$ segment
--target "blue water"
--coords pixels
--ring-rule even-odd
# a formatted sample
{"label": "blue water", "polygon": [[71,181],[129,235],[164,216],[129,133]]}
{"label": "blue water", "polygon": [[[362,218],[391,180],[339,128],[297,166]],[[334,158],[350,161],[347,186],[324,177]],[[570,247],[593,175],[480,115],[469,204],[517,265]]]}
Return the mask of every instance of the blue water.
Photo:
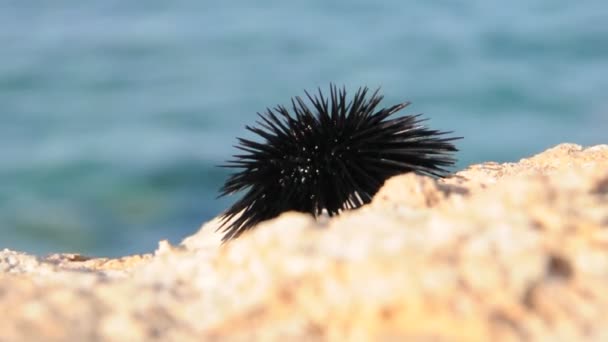
{"label": "blue water", "polygon": [[247,135],[243,126],[255,121],[255,113],[275,104],[287,104],[290,97],[333,81],[352,90],[361,85],[382,88],[387,105],[406,100],[413,101],[410,113],[425,112],[434,128],[453,130],[461,137],[458,169],[479,161],[514,161],[564,141],[588,145],[608,142],[608,5],[605,1],[517,0],[508,2],[468,1],[259,1],[100,1],[93,5],[82,1],[0,1],[0,246],[41,254],[61,251],[110,256],[152,251],[161,238],[177,242],[228,206],[236,198],[216,199],[217,191],[228,174],[215,166],[234,154],[235,136]]}

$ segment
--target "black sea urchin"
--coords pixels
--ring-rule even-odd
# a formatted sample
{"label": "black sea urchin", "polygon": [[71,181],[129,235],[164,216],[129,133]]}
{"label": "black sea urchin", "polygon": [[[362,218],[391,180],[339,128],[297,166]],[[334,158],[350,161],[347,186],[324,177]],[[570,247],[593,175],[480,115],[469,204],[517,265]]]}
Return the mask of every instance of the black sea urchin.
{"label": "black sea urchin", "polygon": [[305,92],[312,106],[307,105],[300,97],[291,98],[293,115],[285,107],[280,105],[261,114],[257,126],[245,128],[263,138],[263,143],[240,138],[237,148],[245,152],[222,166],[241,170],[228,179],[221,190],[221,196],[248,189],[247,193],[222,215],[222,228],[225,233],[223,241],[234,238],[261,221],[275,217],[284,211],[294,210],[318,216],[325,210],[331,217],[342,210],[355,208],[367,203],[389,177],[410,171],[433,176],[442,177],[448,174],[447,168],[455,163],[452,153],[458,150],[451,142],[459,138],[444,137],[449,133],[429,129],[421,125],[420,114],[388,119],[394,114],[408,106],[408,102],[381,109],[377,108],[383,97],[376,91],[368,97],[368,87],[360,88],[351,101],[347,102],[345,88],[337,89],[335,85],[330,85],[330,97],[326,98],[319,89],[318,95],[313,96]]}

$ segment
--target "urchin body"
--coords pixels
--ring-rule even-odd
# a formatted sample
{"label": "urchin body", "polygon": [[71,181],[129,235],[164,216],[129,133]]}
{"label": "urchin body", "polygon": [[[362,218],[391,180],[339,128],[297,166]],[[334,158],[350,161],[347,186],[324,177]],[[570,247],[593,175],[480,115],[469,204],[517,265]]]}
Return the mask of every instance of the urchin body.
{"label": "urchin body", "polygon": [[331,85],[329,98],[325,97],[320,90],[314,97],[306,93],[310,106],[300,96],[292,99],[292,114],[286,107],[278,106],[259,115],[260,119],[255,127],[245,127],[263,139],[259,142],[240,138],[237,148],[245,152],[223,166],[241,170],[229,177],[221,191],[222,196],[247,189],[244,196],[223,214],[224,240],[232,239],[261,221],[275,217],[283,212],[293,210],[319,216],[324,210],[331,216],[345,209],[356,208],[370,201],[386,179],[400,173],[413,172],[439,177],[445,176],[448,172],[446,168],[454,164],[453,152],[457,151],[452,141],[459,138],[446,137],[447,132],[431,130],[421,125],[420,115],[413,115],[389,118],[410,104],[408,102],[381,109],[377,108],[383,97],[376,91],[368,97],[368,88],[360,88],[349,102],[346,97],[346,91]]}

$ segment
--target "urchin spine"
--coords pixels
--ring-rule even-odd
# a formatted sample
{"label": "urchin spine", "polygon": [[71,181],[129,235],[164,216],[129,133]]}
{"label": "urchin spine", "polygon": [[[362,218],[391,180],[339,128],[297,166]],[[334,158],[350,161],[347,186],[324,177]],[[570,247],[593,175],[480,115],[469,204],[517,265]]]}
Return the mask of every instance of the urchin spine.
{"label": "urchin spine", "polygon": [[369,88],[360,88],[349,102],[346,98],[346,90],[330,85],[330,95],[327,99],[320,90],[315,96],[306,93],[310,106],[299,96],[291,100],[292,113],[281,104],[260,114],[256,126],[245,126],[248,130],[262,138],[262,142],[239,138],[237,148],[245,153],[236,155],[224,166],[241,170],[228,178],[221,191],[221,196],[247,189],[244,196],[223,214],[221,229],[225,231],[224,240],[234,238],[261,221],[278,216],[281,212],[292,210],[309,213],[316,216],[325,211],[331,216],[343,210],[355,208],[369,202],[387,178],[403,172],[415,172],[441,178],[449,173],[447,168],[456,162],[452,155],[457,150],[452,141],[460,138],[444,137],[449,133],[428,129],[421,124],[424,120],[418,115],[410,115],[394,118],[388,118],[408,106],[408,102],[377,110],[379,104],[383,98],[377,90],[368,97]]}

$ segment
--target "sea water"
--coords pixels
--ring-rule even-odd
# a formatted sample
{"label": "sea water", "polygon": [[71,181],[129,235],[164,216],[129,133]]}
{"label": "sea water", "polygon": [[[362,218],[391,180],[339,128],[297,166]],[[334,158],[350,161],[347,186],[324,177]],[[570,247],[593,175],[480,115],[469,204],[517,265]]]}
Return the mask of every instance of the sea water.
{"label": "sea water", "polygon": [[236,136],[250,136],[243,127],[256,121],[255,113],[275,104],[289,104],[290,97],[334,82],[353,91],[359,86],[382,87],[386,105],[412,100],[407,114],[425,113],[430,126],[463,135],[456,170],[481,161],[513,162],[564,141],[588,145],[608,142],[608,5],[605,1],[517,0],[503,3],[478,0],[376,1],[140,1],[108,0],[96,2],[71,1],[0,1],[0,246],[40,254],[63,251],[108,256],[152,251],[161,238],[176,244],[239,197],[215,199],[228,172],[215,166],[235,153]]}

